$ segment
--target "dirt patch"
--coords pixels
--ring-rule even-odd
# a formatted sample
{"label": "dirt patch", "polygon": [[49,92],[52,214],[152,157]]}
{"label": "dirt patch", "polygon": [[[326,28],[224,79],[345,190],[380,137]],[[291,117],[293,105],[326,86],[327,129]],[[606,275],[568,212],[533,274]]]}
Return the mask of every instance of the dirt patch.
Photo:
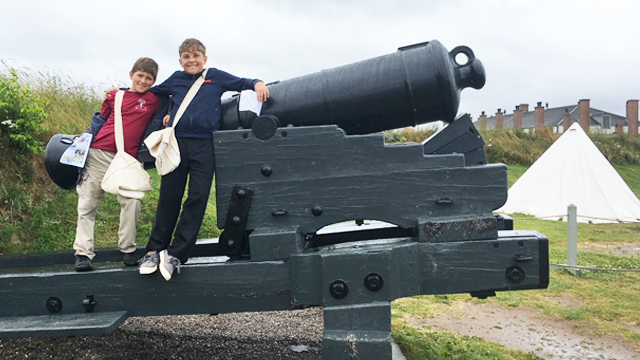
{"label": "dirt patch", "polygon": [[[550,319],[541,316],[534,310],[527,308],[506,308],[496,303],[488,303],[480,305],[465,303],[462,314],[453,315],[449,313],[430,319],[410,319],[416,326],[434,329],[447,330],[463,335],[477,336],[489,341],[501,344],[510,348],[534,353],[538,356],[546,359],[563,360],[623,360],[640,359],[640,352],[635,351],[632,344],[618,337],[600,336],[594,335],[592,329],[574,322]],[[573,299],[569,299],[563,296],[556,299],[560,302],[566,303],[570,306],[580,306]]]}
{"label": "dirt patch", "polygon": [[579,308],[583,301],[582,300],[572,296],[571,295],[563,294],[562,296],[558,297],[551,297],[550,296],[549,301],[555,302],[564,306],[575,309]]}
{"label": "dirt patch", "polygon": [[634,257],[640,255],[640,245],[634,243],[630,244],[618,243],[605,244],[601,244],[590,242],[580,247],[580,249],[596,251],[600,251],[620,256],[629,256]]}

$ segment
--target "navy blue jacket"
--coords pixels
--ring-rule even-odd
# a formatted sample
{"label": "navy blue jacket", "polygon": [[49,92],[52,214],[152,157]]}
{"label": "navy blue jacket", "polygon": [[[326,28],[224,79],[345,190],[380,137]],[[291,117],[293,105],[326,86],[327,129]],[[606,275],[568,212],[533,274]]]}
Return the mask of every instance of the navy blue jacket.
{"label": "navy blue jacket", "polygon": [[[255,79],[240,78],[215,68],[209,68],[204,82],[198,92],[185,111],[175,128],[175,136],[181,138],[213,138],[213,132],[220,128],[221,110],[221,97],[224,92],[231,91],[253,90],[256,83],[261,80]],[[170,124],[172,124],[181,103],[194,82],[202,74],[192,75],[184,71],[177,71],[160,85],[152,87],[150,91],[159,95],[171,95],[172,101],[172,107]]]}

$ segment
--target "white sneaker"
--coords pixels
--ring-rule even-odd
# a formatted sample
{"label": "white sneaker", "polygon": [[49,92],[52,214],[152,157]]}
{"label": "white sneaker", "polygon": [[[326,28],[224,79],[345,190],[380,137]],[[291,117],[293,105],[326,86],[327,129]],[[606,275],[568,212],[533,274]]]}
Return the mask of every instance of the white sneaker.
{"label": "white sneaker", "polygon": [[141,261],[139,272],[140,274],[145,275],[151,274],[155,272],[158,268],[159,262],[160,264],[160,259],[158,254],[159,253],[155,252],[150,254],[145,254]]}
{"label": "white sneaker", "polygon": [[159,252],[160,261],[159,265],[160,271],[165,280],[169,281],[172,277],[174,270],[177,270],[178,275],[180,272],[180,260],[168,254],[166,249]]}

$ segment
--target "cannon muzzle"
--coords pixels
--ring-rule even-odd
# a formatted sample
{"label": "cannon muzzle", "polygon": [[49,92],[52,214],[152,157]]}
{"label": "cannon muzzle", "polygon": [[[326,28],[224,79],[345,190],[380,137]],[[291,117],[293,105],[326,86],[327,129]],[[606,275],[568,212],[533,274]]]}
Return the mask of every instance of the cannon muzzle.
{"label": "cannon muzzle", "polygon": [[[274,83],[269,85],[271,97],[263,106],[261,114],[275,116],[280,126],[300,126],[337,125],[348,134],[364,134],[417,125],[440,120],[452,122],[457,114],[461,90],[468,87],[479,89],[483,87],[485,82],[484,68],[471,49],[461,45],[449,52],[437,40],[427,42],[399,48],[397,52],[348,65]],[[238,111],[239,95],[223,101],[222,131],[240,128],[251,128],[256,115],[250,111]],[[458,62],[465,57],[466,61]]]}

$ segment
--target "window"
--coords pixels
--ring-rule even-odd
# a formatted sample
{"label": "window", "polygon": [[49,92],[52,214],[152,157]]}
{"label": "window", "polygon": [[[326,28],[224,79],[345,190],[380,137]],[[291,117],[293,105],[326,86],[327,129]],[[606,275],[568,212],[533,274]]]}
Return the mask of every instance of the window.
{"label": "window", "polygon": [[611,127],[611,117],[606,115],[603,115],[602,120],[602,128],[605,129],[610,129]]}

